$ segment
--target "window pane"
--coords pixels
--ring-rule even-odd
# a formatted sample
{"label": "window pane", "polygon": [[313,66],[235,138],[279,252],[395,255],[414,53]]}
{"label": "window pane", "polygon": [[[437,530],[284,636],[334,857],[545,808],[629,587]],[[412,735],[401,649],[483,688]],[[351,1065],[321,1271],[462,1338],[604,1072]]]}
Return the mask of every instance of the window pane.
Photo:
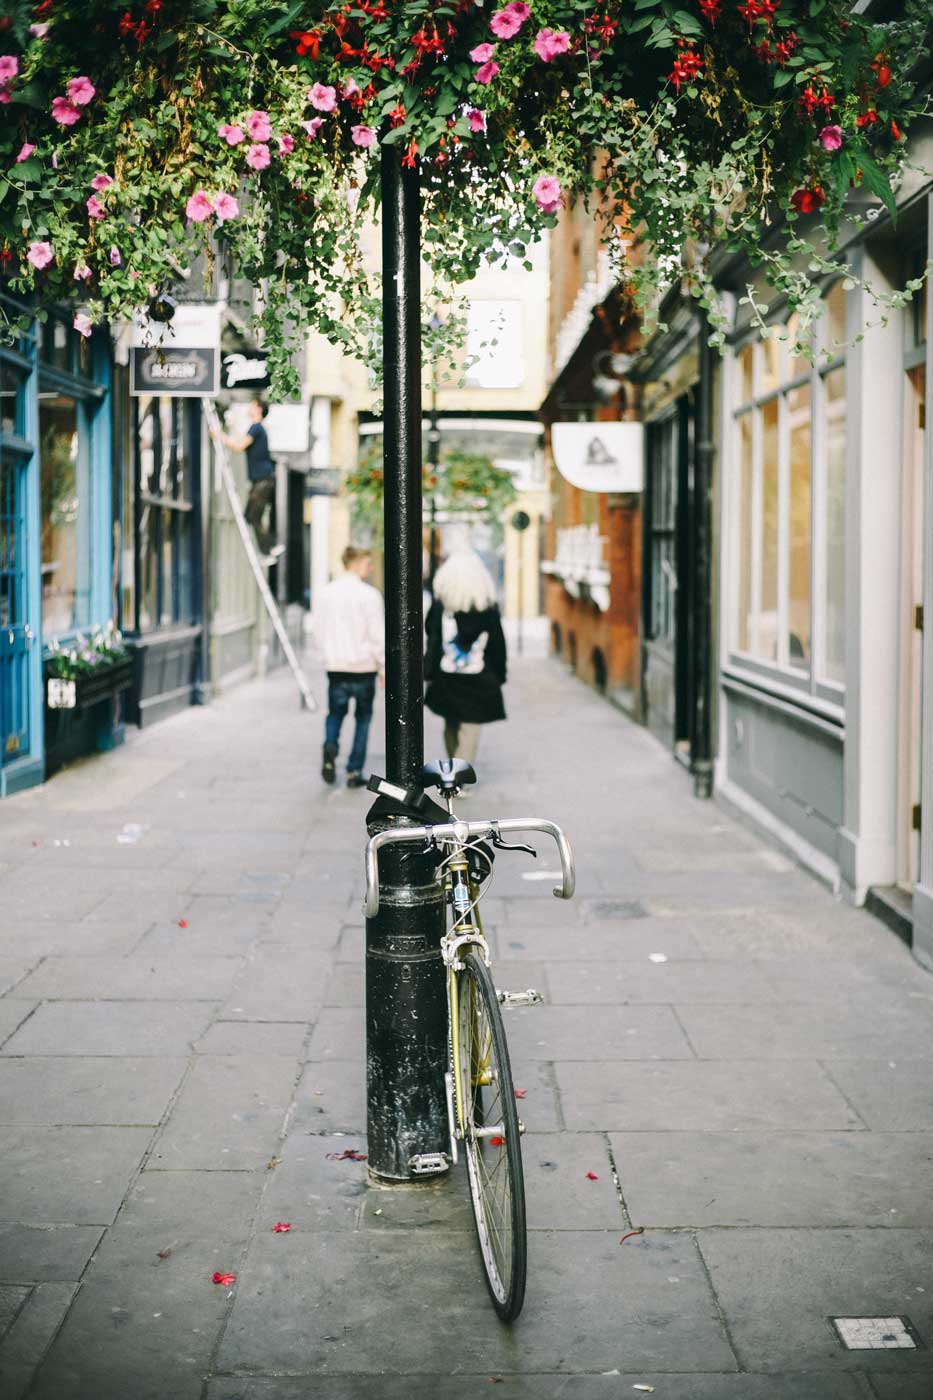
{"label": "window pane", "polygon": [[21,368],[0,357],[0,432],[11,435],[23,436],[22,412],[23,396],[20,388],[26,375]]}
{"label": "window pane", "polygon": [[846,337],[846,298],[842,281],[836,281],[825,297],[825,310],[822,320],[823,345],[827,358],[836,358],[842,354]]}
{"label": "window pane", "polygon": [[810,387],[806,385],[788,393],[787,397],[790,443],[788,601],[788,660],[792,666],[808,669],[810,661],[811,481],[810,445],[811,441]]}
{"label": "window pane", "polygon": [[80,530],[85,525],[88,502],[82,499],[83,475],[79,454],[79,409],[75,400],[61,395],[43,394],[40,403],[41,508],[42,512],[42,591],[43,635],[47,640],[87,623],[89,551],[81,548]]}
{"label": "window pane", "polygon": [[756,654],[764,660],[777,660],[778,610],[778,530],[779,508],[778,453],[778,402],[773,400],[762,407],[762,509],[761,532],[761,570],[762,576],[761,605]]}
{"label": "window pane", "polygon": [[736,648],[741,651],[750,651],[752,644],[752,623],[753,515],[753,422],[751,413],[745,413],[739,420],[739,451],[738,556]]}
{"label": "window pane", "polygon": [[823,377],[826,424],[826,571],[824,671],[827,679],[840,683],[845,681],[845,464],[846,412],[845,366],[840,366]]}
{"label": "window pane", "polygon": [[741,402],[748,402],[753,396],[753,369],[754,347],[750,343],[744,347],[739,356],[741,375],[741,391],[740,396]]}
{"label": "window pane", "polygon": [[780,382],[780,374],[782,351],[782,343],[774,336],[760,342],[759,351],[760,359],[758,394],[765,394],[775,390]]}
{"label": "window pane", "polygon": [[147,502],[141,506],[139,526],[140,588],[139,608],[140,630],[149,630],[158,624],[158,560],[159,550],[157,536],[159,525],[159,511]]}
{"label": "window pane", "polygon": [[[788,362],[788,379],[791,380],[810,373],[812,364],[805,354],[794,354],[794,347],[800,339],[800,317],[796,312],[788,319],[787,328]],[[810,344],[809,332],[803,343]]]}

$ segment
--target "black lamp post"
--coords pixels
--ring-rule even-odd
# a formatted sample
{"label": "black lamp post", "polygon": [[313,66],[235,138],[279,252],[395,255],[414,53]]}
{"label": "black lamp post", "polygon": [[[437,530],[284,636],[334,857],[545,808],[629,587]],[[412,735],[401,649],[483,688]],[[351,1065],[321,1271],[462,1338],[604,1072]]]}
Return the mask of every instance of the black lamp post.
{"label": "black lamp post", "polygon": [[[438,427],[437,404],[437,394],[438,388],[436,358],[432,358],[431,399],[428,440],[428,462],[433,480],[430,497],[430,522],[428,588],[433,600],[434,584],[438,553],[436,493],[437,478],[440,456],[440,432]],[[437,332],[444,323],[435,310],[429,323],[431,330]]]}
{"label": "black lamp post", "polygon": [[[443,1153],[447,1146],[447,1114],[444,1084],[447,1050],[447,1008],[440,942],[444,929],[443,893],[434,879],[433,865],[421,855],[404,861],[401,846],[380,856],[381,909],[366,925],[366,1003],[368,1151],[370,1171],[381,1178],[402,1183],[416,1176],[412,1158]],[[397,146],[381,148],[383,243],[385,565],[387,778],[403,788],[419,782],[424,759],[423,726],[422,480],[421,407],[420,198],[419,170],[402,168]],[[370,835],[403,819],[369,815]]]}

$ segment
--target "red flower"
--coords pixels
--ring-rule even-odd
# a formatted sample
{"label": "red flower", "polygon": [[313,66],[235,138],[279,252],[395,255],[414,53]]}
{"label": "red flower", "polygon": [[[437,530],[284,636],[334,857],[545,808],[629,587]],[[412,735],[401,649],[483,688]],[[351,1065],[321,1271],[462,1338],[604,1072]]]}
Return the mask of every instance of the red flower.
{"label": "red flower", "polygon": [[121,36],[127,37],[134,32],[136,22],[130,11],[126,11],[121,17],[118,23],[118,29]]}
{"label": "red flower", "polygon": [[721,15],[721,0],[699,0],[699,7],[704,17],[710,24],[714,26]]}
{"label": "red flower", "polygon": [[291,1223],[279,1221],[274,1224],[272,1228],[272,1232],[277,1233],[286,1233],[291,1231]]}
{"label": "red flower", "polygon": [[396,128],[404,122],[406,115],[406,110],[400,102],[395,108],[391,110],[389,114],[390,124],[392,128]]}
{"label": "red flower", "polygon": [[856,126],[861,129],[865,128],[866,126],[875,124],[878,120],[878,115],[875,109],[869,109],[856,117]]}
{"label": "red flower", "polygon": [[223,1273],[218,1271],[213,1274],[212,1281],[214,1284],[226,1287],[230,1286],[236,1282],[236,1273]]}
{"label": "red flower", "polygon": [[877,83],[880,88],[885,88],[890,84],[892,77],[892,73],[885,54],[879,52],[870,66],[875,71]]}
{"label": "red flower", "polygon": [[586,1174],[587,1179],[595,1181],[599,1179],[597,1174],[589,1170]]}
{"label": "red flower", "polygon": [[406,154],[402,157],[401,166],[408,168],[415,168],[418,149],[417,142],[413,137],[407,149]]}
{"label": "red flower", "polygon": [[183,928],[188,928],[188,921],[184,918],[178,920],[178,927]]}
{"label": "red flower", "polygon": [[791,196],[791,203],[798,213],[807,214],[814,212],[825,202],[825,195],[820,185],[815,185],[808,188],[802,188],[795,191]]}
{"label": "red flower", "polygon": [[903,140],[903,135],[896,122],[892,118],[890,126],[891,135],[895,141],[899,141]]}
{"label": "red flower", "polygon": [[319,55],[320,35],[318,31],[291,31],[289,37],[297,41],[296,46],[297,55],[301,57],[309,56],[312,61],[316,61]]}
{"label": "red flower", "polygon": [[668,76],[668,80],[679,94],[681,83],[691,83],[703,66],[703,59],[701,55],[688,47],[683,41],[679,41],[680,45],[680,51]]}
{"label": "red flower", "polygon": [[136,26],[134,31],[134,35],[138,44],[142,47],[151,32],[151,26],[147,24],[145,20],[140,20]]}

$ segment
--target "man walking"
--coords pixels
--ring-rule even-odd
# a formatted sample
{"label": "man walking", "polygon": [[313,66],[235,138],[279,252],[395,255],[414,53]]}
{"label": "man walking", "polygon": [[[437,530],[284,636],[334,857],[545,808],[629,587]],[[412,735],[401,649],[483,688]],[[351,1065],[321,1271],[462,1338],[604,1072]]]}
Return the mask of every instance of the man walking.
{"label": "man walking", "polygon": [[268,412],[268,405],[258,396],[249,403],[250,425],[246,433],[239,437],[220,432],[220,439],[229,448],[246,454],[250,489],[244,513],[246,521],[253,528],[264,566],[274,563],[284,551],[284,546],[276,543],[274,533],[263,524],[266,511],[272,504],[275,496],[275,465],[271,457],[266,430],[263,422]]}
{"label": "man walking", "polygon": [[355,734],[347,766],[347,786],[352,789],[366,786],[363,772],[377,679],[383,677],[385,658],[384,612],[382,597],[368,581],[372,568],[371,551],[350,545],[342,552],[344,574],[323,589],[314,609],[313,630],[323,655],[328,675],[328,706],[323,753],[322,776],[329,785],[336,781],[336,765],[341,727],[352,699],[354,703]]}

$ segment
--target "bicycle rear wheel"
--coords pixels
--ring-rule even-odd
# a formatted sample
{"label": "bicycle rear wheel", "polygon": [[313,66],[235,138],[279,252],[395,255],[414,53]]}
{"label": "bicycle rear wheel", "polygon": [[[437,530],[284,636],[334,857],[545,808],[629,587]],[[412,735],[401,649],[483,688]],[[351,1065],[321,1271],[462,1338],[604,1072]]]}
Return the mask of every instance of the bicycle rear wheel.
{"label": "bicycle rear wheel", "polygon": [[527,1265],[525,1202],[518,1122],[507,1044],[494,985],[481,954],[471,949],[463,955],[463,969],[457,975],[457,1012],[458,1062],[461,1081],[457,1102],[463,1108],[461,1127],[478,1240],[488,1286],[496,1312],[504,1322],[518,1317],[524,1299]]}

